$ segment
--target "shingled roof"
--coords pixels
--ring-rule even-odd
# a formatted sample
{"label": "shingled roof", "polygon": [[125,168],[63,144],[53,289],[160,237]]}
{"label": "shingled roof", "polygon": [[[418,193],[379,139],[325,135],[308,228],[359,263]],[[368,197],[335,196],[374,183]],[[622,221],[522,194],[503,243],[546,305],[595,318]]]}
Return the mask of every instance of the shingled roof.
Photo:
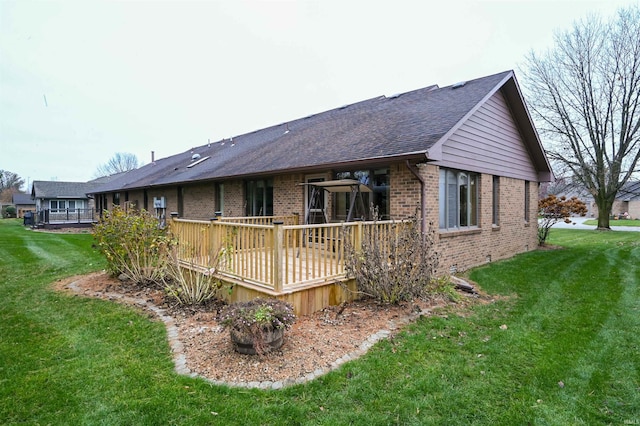
{"label": "shingled roof", "polygon": [[437,85],[389,97],[381,96],[202,146],[153,162],[110,181],[92,192],[108,192],[138,188],[288,172],[317,170],[384,161],[409,159],[421,162],[438,159],[438,144],[495,92],[501,89],[513,107],[514,115],[538,167],[544,169],[549,167],[523,101],[512,70],[440,89]]}
{"label": "shingled roof", "polygon": [[95,187],[92,183],[78,182],[43,181],[42,181],[34,181],[32,189],[32,198],[49,199],[87,199],[87,193]]}
{"label": "shingled roof", "polygon": [[35,205],[35,201],[32,199],[30,194],[20,193],[14,193],[12,197],[12,201],[14,205]]}
{"label": "shingled roof", "polygon": [[631,201],[640,200],[640,181],[629,181],[619,190],[616,198],[625,201]]}

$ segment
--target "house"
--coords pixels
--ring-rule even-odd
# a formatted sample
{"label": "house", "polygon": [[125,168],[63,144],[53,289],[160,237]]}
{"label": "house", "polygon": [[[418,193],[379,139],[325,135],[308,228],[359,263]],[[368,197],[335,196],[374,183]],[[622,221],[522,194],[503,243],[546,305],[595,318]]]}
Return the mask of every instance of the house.
{"label": "house", "polygon": [[624,213],[628,213],[627,218],[640,219],[640,181],[628,181],[620,190],[617,195],[613,205],[611,214],[617,217],[621,217]]}
{"label": "house", "polygon": [[[98,212],[128,202],[164,217],[172,213],[184,219],[207,221],[214,217],[295,216],[301,224],[309,213],[310,186],[300,184],[347,179],[354,180],[370,188],[363,194],[365,205],[374,205],[382,219],[401,220],[417,214],[423,229],[435,225],[442,270],[454,272],[535,249],[537,245],[537,205],[538,183],[552,180],[552,172],[524,101],[514,73],[508,71],[444,87],[432,86],[391,96],[381,96],[201,146],[152,162],[93,190]],[[322,211],[330,223],[347,219],[352,194],[348,192],[325,192],[314,209]]]}
{"label": "house", "polygon": [[54,227],[78,225],[89,226],[96,221],[93,200],[86,194],[96,186],[92,183],[82,182],[38,181],[33,181],[31,196],[35,204],[36,217],[35,226]]}
{"label": "house", "polygon": [[[640,218],[640,181],[627,181],[617,193],[609,215],[617,219],[624,216],[624,212],[629,214],[625,217],[636,219]],[[598,217],[598,207],[593,197],[586,188],[580,185],[564,179],[558,179],[553,186],[542,188],[541,197],[553,192],[556,196],[564,196],[568,198],[576,197],[585,203],[588,217]]]}
{"label": "house", "polygon": [[26,212],[34,212],[35,214],[36,208],[35,203],[30,194],[19,193],[15,193],[12,197],[12,202],[16,209],[18,219],[19,218],[23,218]]}

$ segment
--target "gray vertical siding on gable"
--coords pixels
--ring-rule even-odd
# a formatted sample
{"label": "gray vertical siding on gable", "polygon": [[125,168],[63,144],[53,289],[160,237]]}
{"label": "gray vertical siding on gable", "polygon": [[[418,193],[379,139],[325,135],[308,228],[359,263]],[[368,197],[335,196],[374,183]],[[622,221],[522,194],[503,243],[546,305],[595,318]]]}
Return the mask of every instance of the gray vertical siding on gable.
{"label": "gray vertical siding on gable", "polygon": [[483,105],[442,145],[442,160],[435,164],[446,167],[453,167],[466,170],[533,181],[538,181],[537,173],[510,110],[502,93],[498,92]]}

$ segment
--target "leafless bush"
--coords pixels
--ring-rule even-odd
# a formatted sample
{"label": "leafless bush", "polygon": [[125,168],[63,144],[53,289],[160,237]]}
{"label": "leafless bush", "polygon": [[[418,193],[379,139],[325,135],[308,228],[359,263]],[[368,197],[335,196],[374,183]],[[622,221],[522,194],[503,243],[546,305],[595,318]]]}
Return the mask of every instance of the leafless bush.
{"label": "leafless bush", "polygon": [[[171,255],[171,259],[168,263],[165,275],[163,279],[166,293],[177,301],[180,305],[195,305],[203,303],[217,296],[224,285],[222,281],[215,276],[221,261],[224,257],[224,249],[217,250],[213,255],[195,252],[191,253],[188,259],[179,260],[178,250],[174,249]],[[206,260],[207,267],[199,265]]]}
{"label": "leafless bush", "polygon": [[393,225],[391,234],[383,233],[382,228],[377,226],[368,227],[363,236],[361,247],[355,247],[349,238],[345,238],[345,268],[347,275],[355,278],[358,292],[376,299],[381,302],[396,304],[400,302],[426,297],[438,286],[434,286],[435,275],[439,262],[439,255],[435,249],[435,230],[432,223],[423,235],[418,228],[416,219],[408,222],[398,222]]}

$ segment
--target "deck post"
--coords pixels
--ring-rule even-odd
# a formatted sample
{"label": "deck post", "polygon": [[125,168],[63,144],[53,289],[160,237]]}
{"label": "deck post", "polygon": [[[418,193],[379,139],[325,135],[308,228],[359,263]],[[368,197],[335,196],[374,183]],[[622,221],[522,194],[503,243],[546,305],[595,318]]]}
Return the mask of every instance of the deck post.
{"label": "deck post", "polygon": [[354,247],[357,253],[358,252],[362,250],[363,234],[364,227],[363,226],[363,222],[359,221],[357,223],[356,221],[355,234]]}
{"label": "deck post", "polygon": [[283,283],[284,279],[283,270],[283,235],[284,237],[283,221],[274,221],[273,224],[274,228],[273,239],[273,280],[274,292],[281,293],[283,289]]}

